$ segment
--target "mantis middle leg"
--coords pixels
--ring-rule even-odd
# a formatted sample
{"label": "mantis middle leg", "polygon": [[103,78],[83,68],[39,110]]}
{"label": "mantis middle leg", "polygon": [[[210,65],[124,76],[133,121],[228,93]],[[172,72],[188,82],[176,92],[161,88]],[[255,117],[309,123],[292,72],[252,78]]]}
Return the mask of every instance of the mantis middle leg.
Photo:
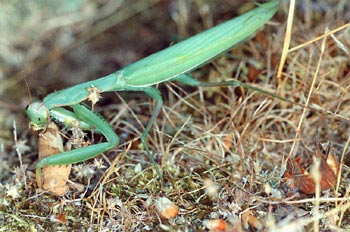
{"label": "mantis middle leg", "polygon": [[156,171],[160,178],[162,178],[162,175],[157,164],[156,163],[147,145],[146,140],[146,139],[151,127],[155,121],[161,109],[163,102],[163,100],[158,89],[152,87],[148,87],[141,90],[146,93],[149,96],[156,101],[156,106],[146,127],[141,136],[141,141],[148,155],[156,170]]}

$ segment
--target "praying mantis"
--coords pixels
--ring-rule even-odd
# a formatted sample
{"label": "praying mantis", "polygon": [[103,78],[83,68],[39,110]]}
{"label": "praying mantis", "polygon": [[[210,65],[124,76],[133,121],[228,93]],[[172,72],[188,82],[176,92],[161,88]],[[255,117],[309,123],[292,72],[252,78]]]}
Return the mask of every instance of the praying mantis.
{"label": "praying mantis", "polygon": [[[141,136],[141,141],[151,161],[156,164],[146,143],[146,138],[161,109],[163,101],[160,92],[153,85],[169,81],[177,81],[186,85],[203,87],[222,86],[241,86],[256,90],[271,96],[271,94],[252,86],[237,81],[215,82],[201,82],[191,77],[188,73],[211,60],[241,42],[250,37],[274,15],[278,8],[278,0],[273,0],[258,7],[242,15],[205,31],[167,48],[129,65],[111,74],[101,78],[73,86],[47,95],[42,102],[33,102],[27,106],[26,113],[30,120],[30,126],[34,131],[41,132],[45,131],[51,119],[72,128],[74,122],[79,122],[79,127],[84,130],[89,130],[93,129],[104,136],[107,141],[104,142],[60,153],[40,160],[36,166],[37,181],[41,183],[41,169],[48,165],[64,165],[78,163],[92,158],[117,146],[119,142],[119,138],[109,124],[97,113],[86,107],[82,102],[89,100],[96,104],[101,93],[115,91],[141,91],[155,100],[156,106]],[[157,173],[161,176],[159,168],[155,165]]]}

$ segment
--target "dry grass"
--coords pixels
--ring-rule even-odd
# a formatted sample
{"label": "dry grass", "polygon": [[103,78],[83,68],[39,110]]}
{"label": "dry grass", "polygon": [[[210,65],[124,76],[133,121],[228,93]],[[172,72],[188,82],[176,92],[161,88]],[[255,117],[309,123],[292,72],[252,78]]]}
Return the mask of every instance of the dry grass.
{"label": "dry grass", "polygon": [[[335,1],[301,1],[296,6],[291,23],[287,24],[288,6],[285,2],[270,24],[253,39],[242,44],[232,51],[193,73],[195,77],[207,81],[236,79],[282,96],[298,104],[284,102],[244,88],[190,88],[172,83],[160,84],[165,101],[162,111],[148,138],[149,145],[164,174],[161,181],[138,140],[154,106],[154,102],[146,100],[143,94],[107,94],[94,108],[105,116],[121,137],[121,144],[115,149],[93,160],[74,165],[70,180],[70,191],[61,198],[38,191],[33,172],[37,153],[37,139],[28,128],[22,108],[30,101],[22,81],[26,77],[33,95],[46,94],[69,85],[107,74],[128,63],[167,46],[171,35],[187,36],[223,19],[233,17],[232,10],[235,4],[222,1],[205,5],[193,0],[190,10],[183,0],[157,3],[153,1],[134,1],[134,8],[116,6],[120,19],[109,18],[107,9],[96,12],[84,25],[76,13],[74,18],[78,23],[58,26],[50,35],[40,35],[30,47],[27,40],[21,49],[10,47],[25,57],[16,66],[11,62],[4,62],[0,103],[1,107],[0,218],[0,230],[109,231],[186,231],[205,230],[212,226],[226,226],[227,231],[287,231],[349,230],[349,146],[349,48],[349,4],[347,0]],[[327,149],[341,161],[336,185],[328,190],[320,189],[322,183],[315,181],[316,194],[304,194],[300,183],[291,188],[282,174],[292,171],[286,163],[302,156],[301,166],[307,170],[314,179],[321,179],[326,174],[315,167],[320,160],[316,153]],[[179,211],[175,218],[165,219],[169,214],[157,209],[161,197],[166,197],[175,204],[162,207],[173,212]],[[62,48],[58,42],[68,31],[75,33],[70,44]],[[164,11],[174,11],[176,4],[180,4],[175,25]],[[13,120],[17,121],[16,140],[12,139]],[[287,26],[290,30],[290,45],[285,34]],[[144,42],[134,38],[142,35]],[[95,135],[94,142],[102,139]],[[216,4],[224,6],[214,8]]]}

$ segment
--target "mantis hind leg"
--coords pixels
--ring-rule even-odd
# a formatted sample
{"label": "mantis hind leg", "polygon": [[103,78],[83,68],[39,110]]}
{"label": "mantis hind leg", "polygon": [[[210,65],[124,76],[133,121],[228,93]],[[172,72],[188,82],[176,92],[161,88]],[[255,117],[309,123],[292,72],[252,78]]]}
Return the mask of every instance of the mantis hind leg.
{"label": "mantis hind leg", "polygon": [[238,81],[234,81],[216,82],[205,82],[199,81],[193,78],[191,75],[187,74],[182,74],[173,79],[173,81],[177,81],[182,83],[183,84],[196,87],[208,87],[225,86],[242,86],[245,84]]}
{"label": "mantis hind leg", "polygon": [[177,77],[173,79],[173,81],[177,81],[182,83],[186,85],[197,87],[209,87],[226,86],[241,87],[259,92],[263,94],[272,98],[275,98],[286,102],[294,104],[299,105],[304,108],[304,106],[287,99],[275,94],[260,88],[253,86],[252,85],[243,83],[239,81],[233,81],[213,82],[205,82],[199,81],[195,79],[188,74],[182,74]]}
{"label": "mantis hind leg", "polygon": [[118,145],[119,141],[118,137],[115,133],[112,128],[101,116],[82,105],[78,104],[72,106],[75,115],[77,119],[81,120],[93,126],[98,130],[105,136],[107,141],[102,143],[97,144],[68,151],[51,156],[45,158],[39,161],[36,167],[36,173],[38,181],[41,183],[41,168],[48,165],[63,165],[72,164],[84,161],[95,157],[101,153],[110,149]]}

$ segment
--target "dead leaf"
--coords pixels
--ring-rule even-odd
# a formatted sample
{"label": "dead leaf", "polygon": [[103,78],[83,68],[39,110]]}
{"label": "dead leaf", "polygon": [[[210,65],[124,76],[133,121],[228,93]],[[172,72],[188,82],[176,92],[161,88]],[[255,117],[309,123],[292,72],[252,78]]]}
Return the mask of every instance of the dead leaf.
{"label": "dead leaf", "polygon": [[[307,194],[314,194],[316,189],[316,184],[314,179],[310,173],[303,167],[304,162],[301,157],[298,157],[293,160],[290,160],[287,165],[287,170],[284,175],[284,177],[288,186],[293,189]],[[321,179],[320,183],[321,191],[327,190],[335,187],[337,180],[337,176],[339,168],[339,162],[337,157],[332,154],[324,155],[319,148],[314,155],[316,158],[320,158],[321,163],[320,164],[319,171]],[[306,166],[309,167],[313,164],[311,163],[307,163]]]}
{"label": "dead leaf", "polygon": [[[59,196],[64,195],[68,190],[67,181],[69,177],[71,170],[71,165],[50,165],[42,168],[42,183],[39,183],[37,179],[39,188],[49,191],[51,194]],[[63,146],[63,142],[57,126],[54,122],[50,122],[45,132],[39,135],[39,160],[49,156],[64,152]]]}
{"label": "dead leaf", "polygon": [[156,208],[159,213],[163,218],[168,219],[173,218],[177,216],[179,210],[178,206],[166,197],[161,197],[156,200],[155,205]]}
{"label": "dead leaf", "polygon": [[230,225],[229,227],[228,223],[221,219],[215,219],[211,220],[204,220],[203,223],[204,226],[209,229],[210,232],[221,232],[232,231],[230,230],[229,229]]}
{"label": "dead leaf", "polygon": [[233,133],[231,133],[227,135],[222,139],[222,143],[223,141],[225,151],[229,151],[233,144]]}
{"label": "dead leaf", "polygon": [[59,213],[55,215],[51,215],[50,220],[51,222],[55,222],[63,224],[66,224],[67,220],[67,216],[66,213]]}
{"label": "dead leaf", "polygon": [[261,72],[262,71],[256,68],[252,65],[247,66],[249,67],[248,80],[251,82],[257,81],[256,80],[259,76]]}
{"label": "dead leaf", "polygon": [[262,230],[264,226],[263,225],[258,219],[252,212],[251,210],[247,210],[242,213],[242,223],[245,229],[252,228],[256,230]]}
{"label": "dead leaf", "polygon": [[207,178],[203,180],[203,184],[206,190],[206,192],[212,199],[216,199],[218,196],[218,186],[215,182],[208,178]]}

